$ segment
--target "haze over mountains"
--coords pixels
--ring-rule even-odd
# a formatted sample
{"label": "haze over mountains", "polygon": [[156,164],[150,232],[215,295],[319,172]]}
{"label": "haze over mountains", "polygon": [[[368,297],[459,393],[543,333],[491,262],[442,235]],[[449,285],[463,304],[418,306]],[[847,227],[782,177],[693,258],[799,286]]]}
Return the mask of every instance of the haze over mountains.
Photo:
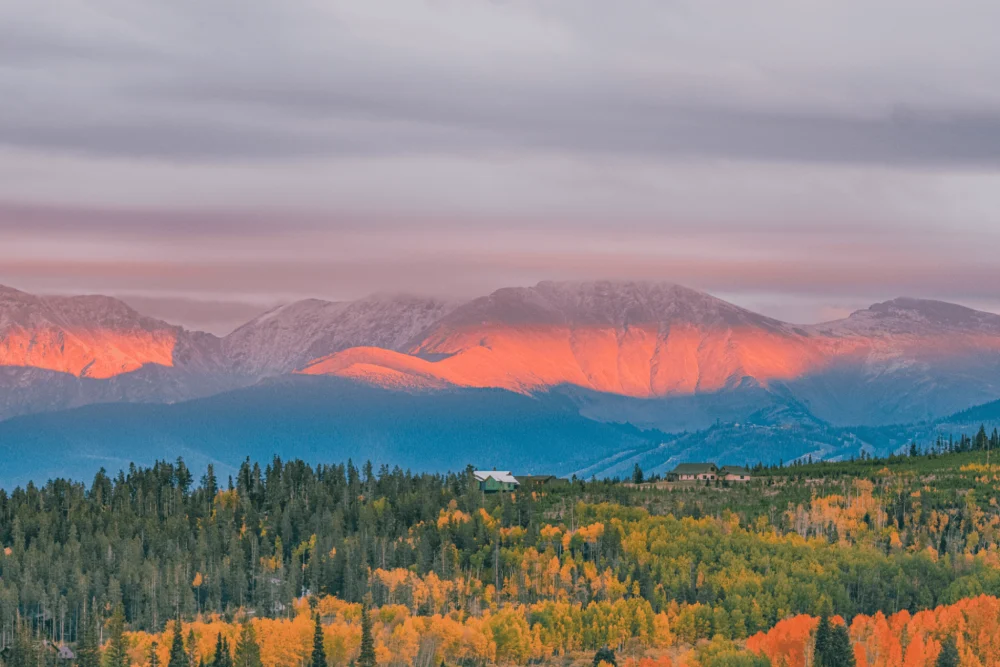
{"label": "haze over mountains", "polygon": [[[428,414],[424,428],[439,429],[442,413],[427,409],[436,397],[470,395],[481,406],[508,392],[541,402],[583,421],[630,424],[655,431],[654,444],[672,439],[664,434],[700,430],[765,414],[770,425],[872,426],[933,420],[1000,397],[1000,316],[942,302],[902,298],[875,305],[836,322],[801,327],[771,319],[697,291],[670,284],[621,282],[543,283],[527,288],[507,288],[463,304],[410,296],[376,296],[345,304],[306,299],[265,313],[224,337],[192,331],[144,316],[115,299],[100,296],[43,298],[0,286],[0,419],[100,403],[124,404],[112,410],[129,410],[128,403],[176,403],[261,385],[282,405],[275,392],[299,392],[308,374],[341,397],[366,385],[378,390],[363,393],[376,407],[358,411],[372,421],[389,394],[403,392],[418,399],[392,399],[398,409],[418,409]],[[363,458],[363,418],[337,452]],[[0,448],[13,451],[25,430],[0,427]],[[497,446],[516,446],[528,436],[513,426],[494,439]],[[608,447],[592,451],[594,461],[607,459]],[[490,428],[499,433],[503,419],[489,418]],[[508,416],[509,427],[519,419],[515,411]],[[472,441],[481,436],[473,428],[466,437]],[[189,448],[194,431],[181,438]],[[198,413],[201,420],[213,418],[210,411]],[[505,397],[506,405],[528,405]],[[323,410],[338,412],[336,401]],[[407,428],[420,431],[415,418]],[[447,446],[460,449],[459,437]]]}

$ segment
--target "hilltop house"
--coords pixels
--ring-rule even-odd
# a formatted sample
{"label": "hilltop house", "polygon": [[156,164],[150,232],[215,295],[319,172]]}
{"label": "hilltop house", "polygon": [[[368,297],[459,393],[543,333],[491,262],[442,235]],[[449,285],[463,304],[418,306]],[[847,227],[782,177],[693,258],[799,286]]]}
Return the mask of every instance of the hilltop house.
{"label": "hilltop house", "polygon": [[551,487],[564,486],[569,484],[569,480],[552,475],[519,475],[517,479],[521,486],[528,487]]}
{"label": "hilltop house", "polygon": [[676,466],[670,475],[678,481],[703,481],[707,480],[712,481],[716,480],[718,476],[718,468],[712,463],[683,463]]}
{"label": "hilltop house", "polygon": [[722,480],[732,482],[749,482],[752,478],[752,473],[745,468],[738,466],[723,466],[719,472],[719,478]]}
{"label": "hilltop house", "polygon": [[510,471],[477,471],[472,472],[479,485],[480,490],[485,493],[507,492],[516,490],[520,485],[519,481],[512,475]]}

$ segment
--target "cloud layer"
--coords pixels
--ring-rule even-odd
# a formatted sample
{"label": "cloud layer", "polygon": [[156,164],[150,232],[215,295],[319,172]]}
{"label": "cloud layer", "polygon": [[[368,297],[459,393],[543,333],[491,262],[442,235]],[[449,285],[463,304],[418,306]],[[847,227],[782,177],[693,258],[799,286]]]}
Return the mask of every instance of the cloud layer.
{"label": "cloud layer", "polygon": [[929,0],[862,2],[767,0],[758,3],[565,0],[306,1],[300,2],[57,0],[47,3],[0,3],[0,263],[0,281],[43,291],[102,291],[159,300],[185,320],[184,303],[195,303],[186,320],[205,322],[206,303],[233,315],[299,296],[350,298],[369,292],[404,289],[464,294],[546,278],[638,277],[677,280],[800,321],[901,293],[954,299],[993,308],[1000,213],[1000,44],[993,34],[1000,6],[981,0],[951,6]]}

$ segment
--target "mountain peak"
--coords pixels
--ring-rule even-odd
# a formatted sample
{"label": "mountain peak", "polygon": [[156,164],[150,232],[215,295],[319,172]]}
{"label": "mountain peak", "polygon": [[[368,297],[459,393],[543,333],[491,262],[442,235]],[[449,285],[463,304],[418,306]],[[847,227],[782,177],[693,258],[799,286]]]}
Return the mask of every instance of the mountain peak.
{"label": "mountain peak", "polygon": [[746,310],[703,292],[671,283],[642,281],[607,281],[565,282],[543,281],[532,287],[503,288],[458,308],[447,320],[449,326],[477,326],[490,323],[511,326],[537,326],[570,325],[576,327],[596,326],[622,328],[631,326],[650,325],[668,327],[677,323],[716,327],[763,326],[770,329],[784,327],[782,323]]}
{"label": "mountain peak", "polygon": [[855,314],[883,321],[888,320],[906,321],[916,324],[922,323],[928,325],[941,327],[973,329],[1000,327],[1000,315],[979,311],[957,304],[936,300],[899,297],[888,301],[874,304],[868,309]]}
{"label": "mountain peak", "polygon": [[224,348],[242,372],[270,375],[293,371],[318,358],[355,346],[369,346],[395,350],[403,349],[410,340],[454,307],[440,300],[403,294],[376,294],[356,301],[336,302],[312,299],[298,301],[270,310],[225,337]]}

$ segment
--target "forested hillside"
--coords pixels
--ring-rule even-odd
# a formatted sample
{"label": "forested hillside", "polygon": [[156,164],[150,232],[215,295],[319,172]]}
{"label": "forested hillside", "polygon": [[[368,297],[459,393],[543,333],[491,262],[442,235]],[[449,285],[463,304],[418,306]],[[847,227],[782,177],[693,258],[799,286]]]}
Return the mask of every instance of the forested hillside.
{"label": "forested hillside", "polygon": [[[967,624],[955,623],[955,612],[919,616],[920,612],[1000,593],[1000,466],[985,463],[991,438],[952,443],[953,452],[759,469],[746,485],[575,481],[562,487],[525,487],[513,494],[482,495],[469,470],[449,475],[415,475],[397,468],[273,461],[263,466],[247,461],[232,479],[194,478],[182,460],[95,477],[89,485],[61,480],[0,494],[0,648],[11,667],[56,660],[54,646],[71,646],[82,666],[93,667],[98,643],[107,665],[167,663],[213,661],[221,667],[259,651],[263,665],[299,665],[314,659],[317,639],[327,665],[365,664],[373,651],[378,664],[521,664],[587,657],[606,646],[622,661],[699,665],[813,664],[790,661],[796,645],[811,656],[821,615],[833,636],[847,619],[851,657],[888,621],[893,633],[912,616],[923,619],[921,665],[932,665],[947,641],[963,655],[990,655],[983,624],[997,623],[997,603],[985,597]],[[173,621],[183,621],[178,649]],[[867,658],[866,665],[899,664]]]}

